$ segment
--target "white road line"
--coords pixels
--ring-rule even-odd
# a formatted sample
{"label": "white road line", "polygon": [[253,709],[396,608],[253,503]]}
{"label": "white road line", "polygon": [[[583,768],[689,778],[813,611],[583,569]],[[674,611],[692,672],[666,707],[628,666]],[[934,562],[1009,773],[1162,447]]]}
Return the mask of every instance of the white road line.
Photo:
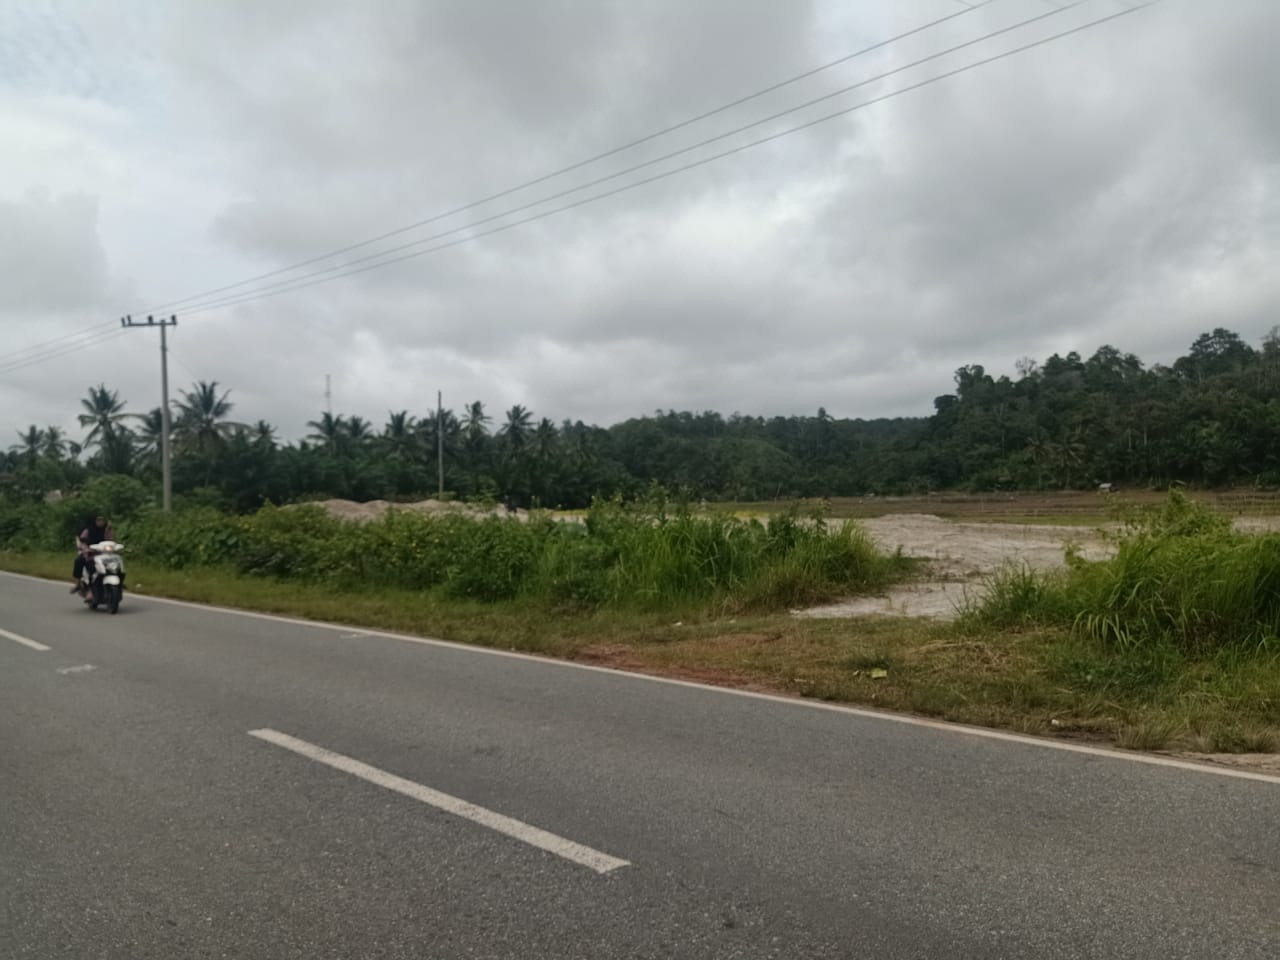
{"label": "white road line", "polygon": [[61,675],[65,675],[83,673],[92,671],[97,668],[91,664],[84,664],[82,665],[72,666],[58,669],[56,672]]}
{"label": "white road line", "polygon": [[41,643],[5,630],[0,629],[0,636],[37,651],[48,652],[51,648]]}
{"label": "white road line", "polygon": [[[134,594],[136,600],[295,626],[338,632],[367,639],[387,639],[479,655],[512,659],[550,667],[605,674],[610,676],[774,703],[796,708],[823,711],[972,737],[1118,761],[1156,766],[1224,777],[1280,785],[1280,776],[1157,755],[1129,752],[946,722],[859,707],[828,703],[712,685],[480,646],[315,620],[308,620],[229,607]],[[0,570],[0,576],[54,585],[59,582]]]}
{"label": "white road line", "polygon": [[479,806],[376,768],[354,759],[270,729],[249,730],[250,735],[313,760],[473,822],[602,874],[627,866],[630,862],[616,858]]}

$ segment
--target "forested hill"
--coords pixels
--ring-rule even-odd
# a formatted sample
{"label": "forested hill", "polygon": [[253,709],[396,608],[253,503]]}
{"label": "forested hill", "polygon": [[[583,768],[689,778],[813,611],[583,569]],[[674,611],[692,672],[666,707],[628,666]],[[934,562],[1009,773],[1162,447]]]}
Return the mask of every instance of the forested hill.
{"label": "forested hill", "polygon": [[[932,416],[886,420],[834,419],[820,409],[814,416],[765,418],[711,413],[661,412],[604,428],[568,421],[557,425],[519,405],[494,418],[479,401],[444,416],[445,484],[458,496],[489,496],[552,506],[582,506],[594,495],[635,492],[654,482],[696,498],[745,500],[957,489],[1058,489],[1110,483],[1128,485],[1280,483],[1280,337],[1273,331],[1256,349],[1229,330],[1218,329],[1197,338],[1186,355],[1166,368],[1104,345],[1086,359],[1075,353],[1019,363],[1016,377],[993,377],[976,365],[957,370],[955,392],[936,398]],[[200,382],[182,393],[175,412],[175,490],[183,499],[240,509],[316,495],[363,499],[407,497],[432,492],[437,484],[435,419],[393,412],[381,428],[360,417],[320,415],[302,444],[280,444],[270,423],[243,424],[226,388]],[[115,391],[103,385],[90,390],[79,411],[85,435],[73,441],[54,428],[30,427],[3,457],[0,479],[8,497],[22,499],[79,486],[93,474],[133,473],[152,485],[158,480],[159,410],[133,414]]]}
{"label": "forested hill", "polygon": [[681,483],[737,498],[792,492],[808,495],[920,492],[944,489],[1045,489],[1086,487],[1105,482],[1130,485],[1280,483],[1280,338],[1273,331],[1256,350],[1231,331],[1216,329],[1197,338],[1187,354],[1170,366],[1146,366],[1138,357],[1104,345],[1086,359],[1076,352],[1020,362],[1017,377],[992,377],[979,365],[962,367],[955,374],[956,391],[936,398],[932,417],[873,421],[833,420],[826,417],[758,419],[668,414],[618,425],[611,432],[616,449],[634,476]]}

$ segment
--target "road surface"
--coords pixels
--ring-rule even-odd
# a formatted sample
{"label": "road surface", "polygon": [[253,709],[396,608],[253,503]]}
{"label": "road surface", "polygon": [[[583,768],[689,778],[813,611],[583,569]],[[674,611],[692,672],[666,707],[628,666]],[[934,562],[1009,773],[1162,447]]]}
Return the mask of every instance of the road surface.
{"label": "road surface", "polygon": [[524,658],[131,597],[119,617],[85,612],[59,585],[0,575],[0,957],[11,958],[729,958],[1196,958],[1280,957],[1280,781],[1115,757]]}

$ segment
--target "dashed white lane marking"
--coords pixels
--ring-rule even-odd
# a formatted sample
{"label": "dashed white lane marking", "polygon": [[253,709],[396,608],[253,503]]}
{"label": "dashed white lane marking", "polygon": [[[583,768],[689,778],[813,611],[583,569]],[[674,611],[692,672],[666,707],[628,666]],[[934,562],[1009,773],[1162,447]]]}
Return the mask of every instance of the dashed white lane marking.
{"label": "dashed white lane marking", "polygon": [[628,865],[628,861],[614,857],[506,816],[379,769],[354,759],[271,729],[249,730],[250,735],[308,758],[483,826],[522,842],[603,874]]}
{"label": "dashed white lane marking", "polygon": [[61,668],[56,671],[59,674],[64,675],[82,673],[92,671],[97,668],[91,664],[85,664]]}
{"label": "dashed white lane marking", "polygon": [[8,639],[14,642],[40,652],[48,652],[51,648],[41,643],[8,631],[0,629],[0,637]]}
{"label": "dashed white lane marking", "polygon": [[495,812],[371,766],[362,762],[271,729],[249,730],[250,735],[308,758],[470,821],[603,874],[628,865],[628,861],[616,858]]}

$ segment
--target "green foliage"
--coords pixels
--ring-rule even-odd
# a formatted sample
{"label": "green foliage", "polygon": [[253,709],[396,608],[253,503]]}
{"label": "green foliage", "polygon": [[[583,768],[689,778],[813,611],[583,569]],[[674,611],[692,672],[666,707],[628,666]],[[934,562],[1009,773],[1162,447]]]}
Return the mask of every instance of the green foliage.
{"label": "green foliage", "polygon": [[[1086,358],[1077,352],[1018,362],[1016,376],[993,374],[977,363],[956,370],[953,391],[936,398],[931,416],[872,420],[834,418],[820,407],[813,416],[764,417],[666,410],[603,428],[578,421],[555,424],[518,404],[496,419],[476,400],[459,417],[451,411],[391,411],[381,432],[361,417],[328,413],[311,422],[306,442],[281,445],[271,423],[233,423],[230,392],[211,382],[180,391],[174,414],[173,492],[188,503],[251,513],[268,502],[293,503],[310,494],[359,500],[411,501],[438,491],[437,451],[442,449],[445,486],[457,498],[530,506],[585,508],[598,496],[620,493],[633,498],[654,483],[696,499],[752,501],[877,494],[921,494],[943,490],[1082,489],[1104,482],[1159,489],[1174,483],[1280,485],[1280,334],[1272,332],[1257,349],[1226,329],[1201,334],[1172,366],[1152,366],[1107,344]],[[81,403],[82,448],[54,428],[27,427],[0,460],[0,490],[34,502],[52,490],[74,491],[88,474],[133,473],[154,489],[159,483],[160,411],[129,411],[117,392],[99,384]]]}
{"label": "green foliage", "polygon": [[94,477],[85,484],[76,501],[71,501],[87,518],[101,514],[114,522],[126,522],[137,516],[147,504],[152,503],[152,498],[146,486],[134,476],[109,474]]}
{"label": "green foliage", "polygon": [[146,487],[134,477],[108,474],[95,477],[88,481],[77,496],[51,504],[0,500],[0,548],[23,550],[70,550],[78,533],[100,515],[107,516],[118,532],[134,518],[144,515],[149,508],[150,495]]}
{"label": "green foliage", "polygon": [[[640,504],[598,500],[581,524],[536,514],[526,521],[497,516],[480,519],[463,514],[426,514],[391,509],[382,519],[364,523],[338,521],[316,505],[265,508],[251,515],[227,515],[209,507],[179,510],[168,516],[142,505],[119,530],[133,557],[169,568],[230,567],[241,574],[339,585],[345,590],[404,589],[439,593],[440,597],[489,603],[520,599],[559,609],[618,608],[655,611],[701,607],[770,609],[817,601],[874,588],[902,576],[910,565],[901,557],[883,557],[860,530],[849,523],[836,530],[792,515],[775,518],[767,525],[719,513],[697,514],[684,505],[670,507],[660,495]],[[53,508],[40,507],[18,514],[0,511],[0,549],[58,548],[62,542],[41,532],[59,516]],[[133,490],[115,482],[101,486],[123,508]]]}
{"label": "green foliage", "polygon": [[966,620],[977,625],[1006,626],[1035,623],[1066,625],[1105,648],[1124,651],[1142,649],[1153,655],[1201,655],[1226,647],[1261,649],[1280,647],[1280,534],[1251,535],[1235,532],[1228,521],[1175,492],[1162,507],[1135,516],[1116,540],[1114,557],[1097,563],[1073,559],[1065,571],[1046,573],[1014,568],[1001,572],[990,582],[986,596],[966,610]]}

